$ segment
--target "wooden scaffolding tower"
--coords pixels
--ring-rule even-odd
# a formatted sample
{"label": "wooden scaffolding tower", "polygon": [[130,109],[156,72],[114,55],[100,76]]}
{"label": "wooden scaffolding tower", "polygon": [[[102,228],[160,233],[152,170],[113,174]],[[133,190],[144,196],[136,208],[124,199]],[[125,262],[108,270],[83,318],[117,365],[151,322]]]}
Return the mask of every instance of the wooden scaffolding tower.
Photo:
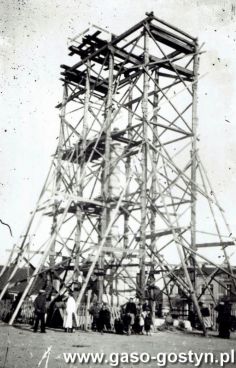
{"label": "wooden scaffolding tower", "polygon": [[[201,297],[196,288],[196,272],[206,278],[205,287],[210,290],[210,283],[215,278],[217,271],[212,272],[211,281],[205,277],[202,262],[206,262],[226,273],[233,281],[235,294],[235,279],[227,249],[235,244],[221,208],[215,196],[197,150],[197,90],[200,49],[197,39],[150,14],[146,18],[119,36],[108,33],[99,28],[90,29],[71,40],[70,54],[75,60],[72,66],[62,65],[63,100],[57,107],[60,111],[60,131],[57,149],[46,181],[23,237],[12,253],[8,263],[11,271],[0,298],[6,293],[18,268],[25,264],[32,269],[31,276],[10,323],[12,324],[23,301],[30,292],[36,278],[43,273],[49,274],[55,289],[61,294],[70,289],[78,291],[78,305],[91,282],[97,282],[98,300],[102,300],[104,293],[112,297],[134,293],[143,301],[149,279],[162,283],[162,292],[169,296],[168,281],[173,281],[191,301],[201,323],[202,317],[198,302]],[[211,235],[210,231],[198,231],[196,219],[197,200],[207,202],[214,229],[214,241],[204,240]],[[220,266],[203,252],[210,246],[223,252],[224,262]],[[35,250],[31,257],[25,257],[29,249]],[[83,271],[82,288],[77,287]]]}

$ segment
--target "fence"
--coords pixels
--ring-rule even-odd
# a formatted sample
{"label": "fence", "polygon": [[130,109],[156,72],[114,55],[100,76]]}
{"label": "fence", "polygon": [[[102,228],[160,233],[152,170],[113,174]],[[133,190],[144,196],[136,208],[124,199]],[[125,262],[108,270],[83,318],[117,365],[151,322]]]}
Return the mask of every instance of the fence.
{"label": "fence", "polygon": [[9,313],[12,307],[12,301],[10,300],[1,300],[0,303],[0,320],[8,322],[8,319]]}
{"label": "fence", "polygon": [[[29,324],[33,324],[35,316],[34,313],[34,306],[32,300],[25,300],[20,310],[16,319],[17,323]],[[92,317],[89,312],[86,305],[81,305],[78,311],[77,318],[79,328],[87,330],[90,330],[92,325]],[[5,322],[9,322],[9,320],[14,310],[14,303],[10,300],[0,300],[0,320]],[[111,307],[111,325],[114,329],[114,323],[115,319],[119,317],[119,307]],[[65,307],[63,302],[57,306],[61,316],[63,322],[65,318]]]}

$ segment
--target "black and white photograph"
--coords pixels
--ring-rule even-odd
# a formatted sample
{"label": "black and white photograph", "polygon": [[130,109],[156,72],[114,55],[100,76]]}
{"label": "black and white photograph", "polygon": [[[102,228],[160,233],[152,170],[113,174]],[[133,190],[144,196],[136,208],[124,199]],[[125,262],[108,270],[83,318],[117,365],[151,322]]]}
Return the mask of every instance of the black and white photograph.
{"label": "black and white photograph", "polygon": [[133,367],[236,367],[236,88],[236,0],[0,0],[0,253],[0,368]]}

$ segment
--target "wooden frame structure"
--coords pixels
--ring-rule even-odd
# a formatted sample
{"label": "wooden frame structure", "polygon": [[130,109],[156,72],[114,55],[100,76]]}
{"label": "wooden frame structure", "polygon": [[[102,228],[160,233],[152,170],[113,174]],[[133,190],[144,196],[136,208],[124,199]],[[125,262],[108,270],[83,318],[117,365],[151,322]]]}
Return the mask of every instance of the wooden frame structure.
{"label": "wooden frame structure", "polygon": [[[227,247],[235,244],[222,209],[218,203],[198,154],[197,145],[197,87],[200,50],[197,39],[150,14],[146,18],[119,36],[106,33],[97,28],[91,33],[91,28],[73,39],[69,48],[70,54],[76,61],[72,66],[62,65],[63,97],[62,103],[57,106],[60,110],[60,130],[58,146],[46,181],[21,243],[11,255],[9,262],[13,268],[0,298],[5,294],[18,267],[27,262],[34,271],[18,306],[19,308],[38,274],[51,271],[52,280],[59,280],[58,292],[62,293],[76,285],[83,269],[87,264],[87,273],[78,297],[80,303],[92,276],[98,279],[98,297],[101,301],[104,293],[110,294],[112,298],[133,290],[143,301],[148,280],[162,281],[162,291],[169,296],[167,278],[175,282],[192,302],[201,323],[202,319],[198,302],[200,297],[196,291],[196,271],[203,273],[200,261],[209,262],[227,273],[235,282]],[[219,266],[198,250],[209,245],[209,239],[198,245],[196,214],[197,199],[201,198],[208,204],[213,222],[215,240],[210,245],[221,249],[224,255],[224,264]],[[24,257],[29,247],[30,234],[30,248],[37,252],[30,258]],[[200,235],[208,237],[212,234],[202,231]],[[17,309],[9,323],[13,324]],[[174,256],[175,266],[168,259]],[[61,267],[65,272],[59,274]],[[180,277],[179,268],[184,276]],[[210,289],[206,281],[206,289]],[[226,232],[226,239],[222,236]],[[39,252],[43,253],[40,259]]]}

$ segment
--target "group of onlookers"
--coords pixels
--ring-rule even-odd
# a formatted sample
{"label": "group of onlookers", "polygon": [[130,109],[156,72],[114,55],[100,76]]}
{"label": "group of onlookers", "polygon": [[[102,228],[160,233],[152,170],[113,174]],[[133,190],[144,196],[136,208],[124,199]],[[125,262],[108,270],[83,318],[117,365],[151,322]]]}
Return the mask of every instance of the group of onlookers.
{"label": "group of onlookers", "polygon": [[[222,338],[230,338],[230,333],[232,326],[231,304],[228,300],[221,300],[217,306],[214,309],[218,314],[216,321],[217,327],[219,333],[218,336]],[[202,316],[203,321],[206,331],[206,332],[211,329],[212,329],[213,325],[213,323],[211,315],[210,310],[207,304],[203,302],[200,302],[199,304]]]}
{"label": "group of onlookers", "polygon": [[[73,327],[75,324],[78,328],[77,306],[72,292],[69,292],[67,299],[64,304],[64,318],[63,325],[65,332],[73,332]],[[45,315],[47,311],[47,296],[45,290],[40,290],[39,293],[34,302],[35,314],[34,326],[33,328],[34,332],[37,332],[39,323],[40,321],[40,326],[42,334],[43,333],[45,333]]]}
{"label": "group of onlookers", "polygon": [[111,312],[109,306],[105,303],[100,303],[96,302],[90,307],[89,311],[92,317],[92,323],[91,328],[93,331],[97,331],[102,333],[104,330],[109,331],[107,332],[111,331]]}
{"label": "group of onlookers", "polygon": [[[151,327],[153,323],[151,315],[151,309],[148,302],[146,300],[143,305],[142,303],[136,304],[133,299],[134,298],[130,298],[128,302],[120,308],[120,310],[117,316],[114,320],[114,329],[117,334],[126,334],[130,335],[131,333],[142,334],[145,332],[146,334],[150,334]],[[109,307],[105,302],[101,304],[97,302],[92,305],[89,311],[92,316],[92,330],[100,332],[107,331],[111,331],[111,313]]]}
{"label": "group of onlookers", "polygon": [[[151,328],[153,324],[151,306],[147,300],[143,303],[135,303],[133,298],[130,298],[128,302],[121,307],[120,310],[113,319],[113,325],[114,329],[117,334],[125,334],[130,335],[131,333],[140,334],[150,334]],[[111,319],[111,310],[107,303],[100,303],[96,302],[90,307],[89,312],[92,317],[92,323],[91,327],[93,331],[97,331],[103,333],[104,331],[109,332],[112,330]],[[227,301],[222,301],[214,308],[218,313],[217,321],[219,334],[219,337],[224,338],[230,338],[230,333],[232,320],[231,311],[231,304]],[[73,332],[73,326],[78,326],[77,306],[72,292],[69,292],[64,304],[65,305],[63,326],[66,332]],[[34,327],[33,328],[36,333],[40,321],[41,332],[45,333],[46,296],[45,290],[40,290],[39,294],[34,301],[35,315]],[[212,328],[212,323],[210,313],[208,306],[201,302],[199,303],[203,320],[206,330]]]}

